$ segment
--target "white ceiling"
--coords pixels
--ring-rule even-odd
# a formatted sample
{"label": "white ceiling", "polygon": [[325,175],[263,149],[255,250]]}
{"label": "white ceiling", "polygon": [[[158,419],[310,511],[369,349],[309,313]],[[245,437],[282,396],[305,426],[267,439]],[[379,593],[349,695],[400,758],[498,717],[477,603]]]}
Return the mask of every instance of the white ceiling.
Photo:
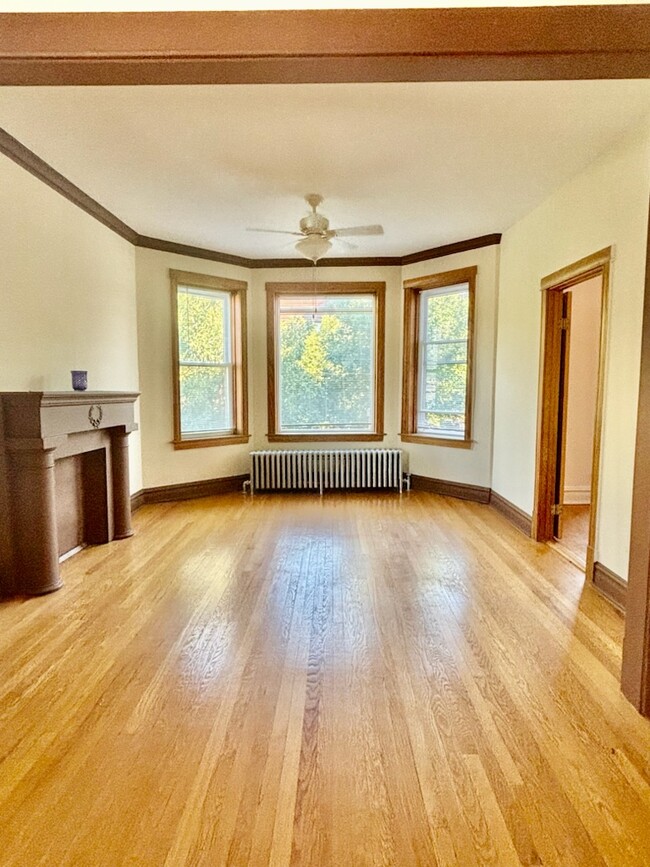
{"label": "white ceiling", "polygon": [[247,225],[293,230],[307,209],[302,195],[320,191],[326,199],[322,209],[334,227],[381,222],[386,230],[384,237],[356,239],[357,250],[337,249],[332,254],[348,256],[399,255],[489,233],[503,231],[650,114],[650,81],[576,81],[568,82],[510,82],[272,85],[0,88],[0,126],[141,234],[251,257],[294,257],[290,237],[246,233]]}

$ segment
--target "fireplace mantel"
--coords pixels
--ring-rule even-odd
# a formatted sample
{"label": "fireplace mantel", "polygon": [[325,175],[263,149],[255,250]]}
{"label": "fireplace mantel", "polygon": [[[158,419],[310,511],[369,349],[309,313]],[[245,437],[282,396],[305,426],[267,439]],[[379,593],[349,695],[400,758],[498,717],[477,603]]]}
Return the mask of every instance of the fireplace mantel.
{"label": "fireplace mantel", "polygon": [[83,543],[98,544],[132,535],[128,467],[128,434],[137,429],[134,419],[134,406],[138,392],[114,392],[87,391],[83,392],[0,392],[0,588],[4,594],[38,595],[60,588],[57,505],[62,506],[56,471],[65,459],[75,459],[82,507]]}

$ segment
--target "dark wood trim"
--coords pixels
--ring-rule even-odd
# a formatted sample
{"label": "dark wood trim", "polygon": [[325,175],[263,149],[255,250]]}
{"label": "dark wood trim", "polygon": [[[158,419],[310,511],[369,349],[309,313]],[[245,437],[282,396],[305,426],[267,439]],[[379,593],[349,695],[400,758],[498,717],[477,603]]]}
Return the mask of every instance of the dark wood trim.
{"label": "dark wood trim", "polygon": [[[404,280],[404,298],[401,423],[400,433],[401,441],[432,445],[472,448],[472,414],[474,387],[475,321],[477,265],[430,275]],[[417,431],[417,415],[419,368],[419,322],[420,294],[429,289],[441,288],[467,282],[469,289],[466,392],[465,411],[465,437],[461,440],[423,435]]]}
{"label": "dark wood trim", "polygon": [[133,243],[138,247],[146,248],[196,258],[215,261],[225,264],[229,264],[247,268],[251,268],[251,260],[244,257],[171,241],[149,237],[137,234],[136,239]]}
{"label": "dark wood trim", "polygon": [[[350,257],[328,257],[321,260],[317,267],[377,267],[400,266],[439,258],[458,253],[495,245],[499,245],[502,237],[500,233],[493,233],[400,256]],[[146,236],[137,235],[136,246],[239,266],[254,270],[280,268],[303,268],[312,267],[305,258],[250,258]]]}
{"label": "dark wood trim", "polygon": [[[253,270],[280,268],[311,268],[311,263],[303,258],[289,258],[257,259],[142,235],[138,233],[78,187],[6,131],[0,128],[0,152],[9,158],[108,228],[138,247],[233,265]],[[403,256],[351,257],[333,257],[322,260],[321,267],[352,267],[401,266],[409,263],[422,261],[500,243],[501,234],[492,234],[437,247]]]}
{"label": "dark wood trim", "polygon": [[131,510],[132,514],[145,505],[146,499],[145,489],[141,489],[135,493],[131,495]]}
{"label": "dark wood trim", "polygon": [[623,692],[630,702],[643,714],[650,717],[650,515],[648,507],[650,500],[650,223],[649,219],[647,240],[644,308],[642,330],[641,361],[634,475],[625,634],[623,646],[621,684]]}
{"label": "dark wood trim", "polygon": [[419,490],[433,493],[472,501],[486,504],[490,502],[490,489],[485,487],[455,482],[413,474],[410,474],[411,490]]}
{"label": "dark wood trim", "polygon": [[155,487],[145,489],[141,492],[144,496],[144,504],[152,504],[177,501],[212,496],[219,494],[241,491],[244,482],[249,480],[249,473],[234,476]]}
{"label": "dark wood trim", "polygon": [[490,504],[500,513],[527,536],[530,537],[532,532],[532,516],[527,513],[499,494],[492,489],[490,499]]}
{"label": "dark wood trim", "polygon": [[647,6],[641,5],[508,8],[282,10],[245,12],[10,13],[1,15],[0,85],[92,85],[410,81],[439,80],[518,80],[646,77],[650,64],[650,15]]}
{"label": "dark wood trim", "polygon": [[400,264],[405,265],[442,257],[481,248],[500,244],[502,235],[499,232],[487,235],[481,236],[436,247],[402,256]]}
{"label": "dark wood trim", "polygon": [[[400,266],[402,262],[402,256],[376,256],[374,257],[327,257],[320,260],[316,265],[317,270],[328,267],[361,267],[384,266]],[[312,268],[312,263],[303,257],[302,259],[250,259],[250,267],[254,269],[291,268]]]}
{"label": "dark wood trim", "polygon": [[[386,284],[382,282],[340,282],[294,283],[266,282],[267,308],[267,408],[268,426],[267,439],[271,442],[325,442],[339,441],[354,442],[383,440],[384,418],[385,368],[385,298]],[[291,434],[279,432],[277,428],[276,400],[276,358],[275,317],[278,298],[284,295],[297,295],[302,296],[319,294],[359,294],[374,295],[376,299],[375,378],[375,431],[365,434],[319,433]]]}
{"label": "dark wood trim", "polygon": [[626,609],[627,591],[627,582],[615,573],[599,562],[594,562],[593,583],[597,590],[616,607],[624,613]]}
{"label": "dark wood trim", "polygon": [[16,163],[51,188],[63,196],[82,210],[134,245],[138,237],[136,232],[112,213],[57,171],[28,148],[4,130],[0,128],[0,152]]}

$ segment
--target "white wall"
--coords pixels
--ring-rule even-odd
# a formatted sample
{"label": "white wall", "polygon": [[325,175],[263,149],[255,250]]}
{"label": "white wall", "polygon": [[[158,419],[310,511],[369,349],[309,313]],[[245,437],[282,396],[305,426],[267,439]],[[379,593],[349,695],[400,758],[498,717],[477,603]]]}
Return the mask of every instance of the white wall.
{"label": "white wall", "polygon": [[564,502],[568,504],[589,504],[592,470],[594,426],[597,394],[600,329],[600,304],[602,281],[600,276],[578,284],[571,289],[571,317],[565,455]]}
{"label": "white wall", "polygon": [[[173,448],[172,361],[172,301],[169,270],[174,269],[219,276],[249,282],[249,269],[185,256],[137,247],[136,259],[139,364],[140,368],[143,470],[143,488],[232,476],[248,472],[250,446],[246,444],[177,450]],[[258,352],[251,341],[251,294],[249,286],[247,302],[249,309],[249,357]],[[254,406],[257,396],[251,386],[252,363],[249,358],[249,406]]]}
{"label": "white wall", "polygon": [[627,574],[644,282],[650,178],[650,126],[643,125],[503,234],[501,247],[493,481],[494,490],[530,514],[533,508],[541,312],[540,282],[543,277],[609,245],[614,246],[609,324],[610,349],[606,373],[599,518],[597,528],[596,559],[624,578]]}
{"label": "white wall", "polygon": [[[385,379],[385,447],[403,447],[412,472],[422,475],[489,487],[490,475],[494,334],[496,310],[496,276],[498,249],[493,247],[413,265],[404,270],[404,277],[435,273],[476,264],[478,268],[477,291],[477,365],[474,434],[476,442],[470,450],[400,443],[399,435],[401,404],[402,348],[402,269],[398,267],[328,267],[323,262],[312,276],[312,267],[252,270],[143,248],[136,251],[144,477],[144,488],[236,475],[249,471],[249,450],[268,447],[266,339],[266,282],[276,282],[321,282],[384,282],[386,286]],[[180,450],[173,450],[171,318],[170,268],[241,279],[248,283],[248,314],[249,400],[251,440],[249,444]],[[319,443],[304,444],[303,448],[319,448]],[[354,447],[356,443],[345,443],[345,447]]]}
{"label": "white wall", "polygon": [[486,487],[491,487],[492,432],[495,352],[498,287],[499,246],[492,246],[405,266],[402,270],[403,280],[477,265],[475,312],[475,342],[472,447],[468,449],[438,445],[404,444],[410,453],[411,472],[430,477]]}
{"label": "white wall", "polygon": [[[4,156],[0,156],[0,261],[2,265],[2,305],[0,315],[0,390],[71,390],[70,369],[88,369],[89,389],[138,391],[138,374],[134,247]],[[131,490],[136,492],[142,485],[139,433],[130,436]]]}
{"label": "white wall", "polygon": [[[190,257],[139,248],[136,252],[140,365],[142,394],[141,403],[143,438],[144,488],[238,475],[249,471],[249,453],[252,448],[267,448],[266,292],[266,282],[312,282],[312,267],[283,269],[247,269]],[[172,340],[170,268],[243,280],[247,282],[249,386],[249,425],[251,436],[249,444],[178,450],[173,449],[172,380]],[[398,445],[401,362],[401,293],[400,268],[329,268],[319,265],[315,279],[323,281],[386,281],[387,294],[385,428],[388,433],[384,445]]]}

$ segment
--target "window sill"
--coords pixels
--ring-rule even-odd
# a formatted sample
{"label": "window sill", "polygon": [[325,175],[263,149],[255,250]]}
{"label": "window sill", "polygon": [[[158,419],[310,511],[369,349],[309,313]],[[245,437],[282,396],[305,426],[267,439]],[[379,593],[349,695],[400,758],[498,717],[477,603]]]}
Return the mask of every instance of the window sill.
{"label": "window sill", "polygon": [[343,433],[335,434],[336,433],[329,434],[325,433],[321,434],[272,434],[270,433],[266,435],[269,442],[362,442],[381,441],[385,438],[385,433],[365,433],[347,434]]}
{"label": "window sill", "polygon": [[428,436],[423,434],[401,433],[400,436],[402,442],[406,442],[419,444],[434,445],[457,448],[471,449],[475,443],[470,439],[462,440],[451,438],[447,438],[432,436]]}
{"label": "window sill", "polygon": [[250,436],[241,434],[235,434],[218,437],[214,437],[179,440],[175,440],[172,442],[174,450],[180,450],[198,448],[204,448],[248,443]]}

